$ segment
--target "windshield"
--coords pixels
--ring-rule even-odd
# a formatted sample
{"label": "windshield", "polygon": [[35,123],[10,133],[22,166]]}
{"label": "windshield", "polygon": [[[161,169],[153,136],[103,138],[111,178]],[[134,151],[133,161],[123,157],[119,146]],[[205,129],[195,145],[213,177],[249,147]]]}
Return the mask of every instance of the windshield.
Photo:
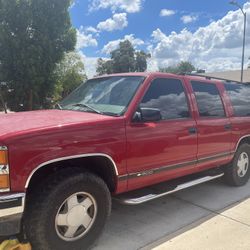
{"label": "windshield", "polygon": [[74,91],[59,104],[60,108],[69,110],[84,111],[117,116],[123,114],[126,110],[130,102],[139,86],[143,81],[145,77],[139,76],[113,76],[111,77],[100,78],[89,80],[84,83]]}

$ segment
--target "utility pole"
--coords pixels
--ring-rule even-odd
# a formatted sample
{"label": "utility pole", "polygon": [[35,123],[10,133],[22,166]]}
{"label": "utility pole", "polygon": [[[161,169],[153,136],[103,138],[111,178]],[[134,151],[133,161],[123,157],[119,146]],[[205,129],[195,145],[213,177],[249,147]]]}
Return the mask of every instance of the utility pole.
{"label": "utility pole", "polygon": [[243,82],[244,66],[245,50],[245,46],[246,30],[246,23],[247,13],[245,12],[244,11],[242,6],[236,1],[231,1],[230,4],[237,6],[241,11],[244,17],[244,21],[243,36],[243,41],[242,54],[241,71],[241,82]]}

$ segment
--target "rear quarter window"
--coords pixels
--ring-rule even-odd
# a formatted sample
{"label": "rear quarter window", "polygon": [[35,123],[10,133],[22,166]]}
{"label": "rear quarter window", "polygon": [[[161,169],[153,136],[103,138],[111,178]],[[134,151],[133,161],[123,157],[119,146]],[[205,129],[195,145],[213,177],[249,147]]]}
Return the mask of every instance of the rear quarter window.
{"label": "rear quarter window", "polygon": [[225,112],[221,97],[218,90],[216,85],[211,83],[207,83],[195,81],[192,81],[191,84],[195,95],[200,117],[226,117]]}
{"label": "rear quarter window", "polygon": [[243,84],[237,83],[231,82],[233,83],[224,83],[224,85],[228,95],[230,98],[233,108],[234,112],[234,116],[241,117],[243,117],[250,116],[250,85]]}

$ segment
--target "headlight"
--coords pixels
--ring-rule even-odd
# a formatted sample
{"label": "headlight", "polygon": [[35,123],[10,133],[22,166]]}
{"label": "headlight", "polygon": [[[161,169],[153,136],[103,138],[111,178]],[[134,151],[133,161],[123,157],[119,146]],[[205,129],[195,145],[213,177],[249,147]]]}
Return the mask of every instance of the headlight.
{"label": "headlight", "polygon": [[6,192],[10,190],[10,186],[9,171],[8,153],[8,151],[7,147],[4,146],[0,146],[0,192]]}

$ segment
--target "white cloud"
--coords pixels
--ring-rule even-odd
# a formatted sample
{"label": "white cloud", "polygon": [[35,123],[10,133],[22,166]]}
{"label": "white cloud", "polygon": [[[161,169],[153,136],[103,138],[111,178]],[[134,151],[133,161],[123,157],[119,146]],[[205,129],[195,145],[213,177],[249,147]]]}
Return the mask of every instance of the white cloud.
{"label": "white cloud", "polygon": [[127,27],[128,23],[127,18],[127,14],[125,13],[120,13],[118,14],[114,14],[112,18],[110,18],[105,21],[101,22],[97,25],[97,29],[101,31],[108,31],[121,30],[126,27]]}
{"label": "white cloud", "polygon": [[[240,68],[241,60],[242,43],[243,21],[243,17],[241,12],[239,10],[228,12],[221,20],[211,22],[208,26],[198,28],[195,32],[191,32],[187,29],[183,29],[180,33],[173,32],[168,35],[164,33],[159,29],[156,29],[152,34],[152,44],[147,47],[152,56],[149,66],[150,70],[155,70],[156,66],[161,67],[166,67],[178,63],[182,60],[190,60],[196,67],[205,69],[209,72],[235,69]],[[247,64],[247,58],[250,54],[250,32],[246,32],[246,66]],[[245,11],[250,15],[250,2],[246,2],[244,6]],[[249,31],[250,23],[250,19],[248,19],[247,28]]]}
{"label": "white cloud", "polygon": [[138,38],[136,38],[135,39],[134,34],[129,34],[131,35],[125,35],[123,39],[119,39],[117,40],[111,41],[103,47],[102,52],[102,53],[106,54],[110,54],[110,52],[116,49],[119,45],[119,43],[125,40],[129,40],[135,48],[144,44],[144,41]]}
{"label": "white cloud", "polygon": [[82,51],[80,51],[78,52],[85,67],[85,71],[88,78],[91,78],[96,75],[96,70],[98,57],[88,57],[85,55],[84,55]]}
{"label": "white cloud", "polygon": [[160,16],[164,17],[167,16],[171,16],[175,14],[176,12],[173,10],[166,9],[162,9],[160,13]]}
{"label": "white cloud", "polygon": [[89,26],[85,28],[85,31],[88,33],[98,33],[98,30],[92,26]]}
{"label": "white cloud", "polygon": [[142,2],[145,0],[92,0],[90,5],[89,6],[89,10],[92,11],[100,9],[105,9],[109,8],[110,9],[114,12],[118,10],[120,10],[124,11],[128,13],[135,13],[140,11],[142,6]]}
{"label": "white cloud", "polygon": [[185,15],[181,17],[181,21],[185,24],[191,23],[196,21],[198,18],[198,16],[196,15]]}
{"label": "white cloud", "polygon": [[73,1],[70,6],[70,9],[75,8],[73,7],[77,4]]}
{"label": "white cloud", "polygon": [[72,0],[71,2],[70,9],[74,8],[80,3],[78,2],[82,0]]}
{"label": "white cloud", "polygon": [[77,40],[76,49],[79,50],[83,48],[93,46],[91,47],[96,47],[98,44],[97,40],[94,38],[92,34],[86,34],[81,27],[78,31],[77,29]]}

